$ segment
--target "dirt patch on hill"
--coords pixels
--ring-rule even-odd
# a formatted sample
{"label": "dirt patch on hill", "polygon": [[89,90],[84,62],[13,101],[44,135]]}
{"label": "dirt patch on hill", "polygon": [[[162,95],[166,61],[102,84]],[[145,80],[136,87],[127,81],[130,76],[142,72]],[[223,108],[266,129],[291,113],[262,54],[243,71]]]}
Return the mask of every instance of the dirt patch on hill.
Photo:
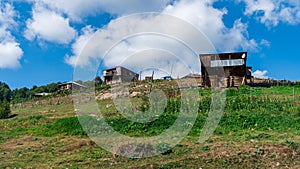
{"label": "dirt patch on hill", "polygon": [[37,148],[42,146],[41,141],[35,137],[29,136],[25,136],[23,137],[14,139],[6,142],[2,144],[2,149],[12,151],[20,149],[31,148]]}
{"label": "dirt patch on hill", "polygon": [[70,137],[65,139],[60,140],[60,144],[64,145],[63,146],[62,148],[58,149],[58,152],[66,152],[76,150],[82,147],[87,146],[94,146],[95,144],[92,140],[88,139],[78,138],[74,137]]}
{"label": "dirt patch on hill", "polygon": [[220,142],[218,143],[200,144],[197,146],[200,151],[202,147],[210,147],[205,151],[202,150],[201,154],[197,149],[193,152],[191,157],[196,159],[207,158],[213,161],[223,160],[227,160],[231,162],[239,163],[243,164],[248,162],[251,163],[260,164],[268,168],[283,168],[281,167],[289,168],[293,168],[295,164],[295,166],[300,165],[299,158],[300,160],[300,153],[299,148],[295,148],[281,144],[250,144],[252,143],[238,144],[234,143],[229,145],[227,142]]}

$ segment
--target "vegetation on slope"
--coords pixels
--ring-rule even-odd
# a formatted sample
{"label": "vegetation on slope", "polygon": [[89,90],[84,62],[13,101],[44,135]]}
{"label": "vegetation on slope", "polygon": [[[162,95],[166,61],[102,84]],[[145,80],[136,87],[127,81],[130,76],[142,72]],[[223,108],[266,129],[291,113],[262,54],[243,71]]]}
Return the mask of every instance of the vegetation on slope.
{"label": "vegetation on slope", "polygon": [[[122,157],[117,157],[95,145],[87,136],[74,113],[72,105],[54,105],[46,107],[38,107],[12,110],[12,114],[17,114],[16,118],[0,120],[0,157],[1,161],[0,168],[31,168],[130,168],[143,168],[151,166],[155,168],[194,168],[195,166],[203,168],[260,168],[289,167],[300,168],[300,150],[299,146],[300,140],[300,86],[288,87],[255,88],[246,86],[242,86],[239,91],[231,89],[227,91],[226,105],[222,119],[213,136],[205,143],[199,145],[198,140],[202,128],[210,109],[211,95],[211,90],[199,90],[201,98],[199,105],[198,116],[194,125],[187,138],[169,152],[160,156],[143,159],[130,159]],[[110,104],[114,103],[110,100],[99,101],[99,108],[105,112],[105,120],[117,131],[125,135],[137,137],[158,135],[174,123],[178,115],[180,107],[178,98],[169,98],[167,107],[157,120],[149,123],[141,123],[133,122],[123,117],[112,108],[106,108]],[[83,116],[79,119],[90,124],[89,133],[99,129],[102,125],[97,122],[96,117]],[[146,99],[143,100],[142,104],[147,104]],[[161,149],[169,145],[161,145]]]}

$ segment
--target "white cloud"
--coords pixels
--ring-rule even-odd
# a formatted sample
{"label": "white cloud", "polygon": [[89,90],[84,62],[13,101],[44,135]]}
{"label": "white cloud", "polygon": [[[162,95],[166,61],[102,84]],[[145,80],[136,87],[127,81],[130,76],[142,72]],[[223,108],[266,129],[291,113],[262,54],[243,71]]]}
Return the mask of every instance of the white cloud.
{"label": "white cloud", "polygon": [[5,3],[5,4],[0,2],[0,19],[1,27],[7,28],[11,28],[16,25],[16,23],[14,19],[16,16],[17,15],[16,12],[11,4]]}
{"label": "white cloud", "polygon": [[58,13],[63,13],[67,15],[68,17],[69,18],[74,21],[81,21],[81,19],[87,16],[99,14],[101,11],[101,5],[99,0],[76,0],[72,1],[68,0],[33,0],[37,3],[41,3],[46,6],[50,9],[57,12]]}
{"label": "white cloud", "polygon": [[267,75],[268,71],[266,70],[260,71],[262,70],[257,70],[252,74],[254,77],[266,79],[269,77]]}
{"label": "white cloud", "polygon": [[149,1],[135,0],[91,0],[77,0],[73,1],[69,0],[28,0],[30,1],[34,1],[38,3],[42,3],[49,7],[49,8],[58,12],[66,14],[72,21],[80,22],[83,19],[88,16],[94,16],[98,14],[106,12],[111,14],[122,15],[141,12],[149,12],[160,11],[168,4],[170,0],[153,0]]}
{"label": "white cloud", "polygon": [[100,1],[102,8],[107,12],[114,14],[122,15],[126,14],[142,12],[152,12],[156,11],[157,12],[162,11],[169,2],[171,0],[153,0],[149,1],[133,0],[125,0],[121,1],[117,0],[104,0]]}
{"label": "white cloud", "polygon": [[6,43],[0,43],[0,68],[16,68],[20,66],[20,62],[19,62],[23,54],[23,52],[21,48],[20,48],[18,43],[14,42],[8,42]]}
{"label": "white cloud", "polygon": [[14,9],[13,6],[7,3],[3,4],[0,1],[0,69],[3,68],[16,68],[20,66],[20,60],[23,54],[23,50],[20,48],[20,44],[16,42],[15,37],[13,37],[10,31],[10,30],[14,28],[17,24],[14,19],[17,15],[17,14]]}
{"label": "white cloud", "polygon": [[[166,25],[170,16],[155,15],[147,16],[136,15],[124,20],[117,20],[113,21],[104,28],[97,31],[89,26],[83,29],[81,34],[72,46],[73,56],[66,56],[65,61],[72,66],[85,66],[91,63],[89,59],[98,58],[103,58],[107,51],[107,50],[112,49],[104,59],[104,65],[110,67],[122,64],[128,65],[125,67],[130,67],[130,63],[126,62],[129,58],[131,64],[136,68],[143,68],[138,66],[145,66],[156,67],[155,63],[168,62],[168,67],[172,64],[169,60],[170,56],[176,55],[177,56],[185,56],[185,61],[188,61],[192,65],[197,64],[192,60],[187,60],[195,53],[183,48],[184,44],[173,37],[165,36],[169,33],[174,32],[180,32],[188,36],[183,38],[192,39],[194,48],[202,48],[204,52],[206,46],[209,46],[210,44],[199,45],[199,40],[203,42],[203,39],[193,39],[198,37],[192,34],[193,30],[191,30],[191,34],[185,34],[191,29],[185,28],[181,25],[168,25],[171,26],[177,26],[177,29],[172,31]],[[155,57],[154,62],[150,62],[146,55],[140,54],[145,52],[146,50],[149,57],[149,50],[154,50],[157,55],[156,49],[161,49],[160,52],[159,59]],[[212,50],[207,48],[207,52],[211,52]],[[144,32],[144,34],[135,34],[140,32]],[[158,32],[162,34],[152,33],[152,32]],[[180,20],[178,21],[182,23],[184,21]],[[175,19],[175,16],[170,19]],[[145,32],[144,30],[149,30]],[[178,35],[178,37],[182,35]]]}
{"label": "white cloud", "polygon": [[[97,33],[89,28],[80,35],[72,46],[73,56],[66,56],[66,62],[74,67],[77,60],[77,65],[82,66],[90,64],[91,59],[100,58],[104,56],[105,52],[117,42],[117,46],[110,51],[110,55],[105,58],[104,64],[109,67],[118,65],[121,63],[127,63],[127,67],[131,66],[127,62],[126,56],[134,55],[130,63],[140,70],[143,68],[137,65],[151,66],[151,62],[142,54],[137,54],[152,49],[162,49],[167,51],[185,61],[196,72],[200,70],[197,67],[199,60],[198,55],[201,53],[209,53],[213,52],[207,39],[203,38],[197,39],[193,33],[189,33],[190,28],[183,24],[175,24],[173,23],[186,21],[192,24],[194,28],[202,31],[215,46],[217,50],[222,52],[240,50],[240,49],[249,50],[256,50],[257,44],[255,40],[248,38],[247,24],[242,23],[240,19],[236,20],[232,27],[226,27],[223,21],[223,16],[227,14],[227,9],[217,9],[213,7],[213,1],[208,0],[204,1],[192,1],[182,0],[166,7],[161,14],[146,17],[140,16],[131,16],[124,22],[117,19],[110,22],[106,27],[99,29]],[[166,34],[173,32],[182,32],[175,38],[182,39],[187,39],[191,42],[190,47],[196,50],[196,57],[182,46],[176,39],[159,37],[154,35],[149,35],[145,34],[134,37],[125,37],[143,30],[154,31],[160,31]],[[169,71],[172,64],[179,68],[179,60],[173,59],[174,63],[166,62],[170,58],[170,54],[160,50],[161,56],[159,61],[156,57],[156,62],[165,63],[164,68]],[[171,18],[165,18],[165,14],[181,18],[175,21]],[[173,74],[176,75],[184,68],[180,68]],[[86,44],[84,53],[80,53]],[[124,38],[127,39],[120,42],[117,41]],[[170,26],[165,24],[170,22]],[[90,40],[88,45],[86,45],[88,40]],[[148,55],[152,52],[147,52]]]}
{"label": "white cloud", "polygon": [[227,9],[217,9],[213,7],[214,0],[199,1],[195,0],[189,1],[183,0],[178,2],[174,5],[170,5],[165,9],[165,13],[173,15],[188,21],[195,26],[205,34],[207,35],[210,40],[211,40],[218,50],[223,51],[233,51],[241,48],[245,50],[254,50],[258,47],[254,39],[248,39],[247,24],[242,23],[240,19],[236,20],[231,28],[225,26],[223,20],[223,16],[227,14]]}
{"label": "white cloud", "polygon": [[270,47],[271,46],[271,42],[267,40],[263,39],[262,39],[260,43],[261,47],[262,46]]}
{"label": "white cloud", "polygon": [[246,6],[246,9],[244,13],[249,16],[254,16],[262,23],[269,27],[276,26],[281,22],[293,25],[298,24],[300,23],[300,2],[297,0],[238,0],[245,2]]}
{"label": "white cloud", "polygon": [[[65,61],[67,64],[75,66],[77,62],[81,65],[87,65],[88,63],[88,57],[80,57],[78,61],[76,60],[78,59],[77,55],[80,55],[81,51],[86,47],[87,48],[90,46],[86,46],[87,43],[90,39],[95,34],[96,30],[96,29],[89,25],[89,26],[84,27],[81,31],[81,37],[80,35],[72,45],[72,52],[77,56],[66,56]],[[94,49],[86,49],[84,50],[92,53],[87,54],[87,56],[93,56]]]}
{"label": "white cloud", "polygon": [[67,44],[71,42],[76,36],[76,30],[70,26],[69,19],[64,17],[57,13],[53,11],[51,11],[47,9],[42,5],[38,4],[36,4],[33,9],[32,14],[32,19],[28,19],[26,23],[27,24],[27,28],[24,33],[24,35],[28,40],[32,40],[36,38],[50,42],[52,42],[62,44]]}

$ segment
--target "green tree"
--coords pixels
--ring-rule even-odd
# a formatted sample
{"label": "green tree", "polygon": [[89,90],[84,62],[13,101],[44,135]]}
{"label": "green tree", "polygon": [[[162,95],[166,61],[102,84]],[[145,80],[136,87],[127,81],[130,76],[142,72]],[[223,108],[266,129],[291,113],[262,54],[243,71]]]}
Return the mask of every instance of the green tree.
{"label": "green tree", "polygon": [[10,113],[11,113],[10,109],[10,105],[9,102],[11,98],[11,91],[9,87],[6,83],[0,82],[0,119],[8,118]]}
{"label": "green tree", "polygon": [[34,85],[31,90],[34,90],[39,87],[35,85]]}
{"label": "green tree", "polygon": [[92,80],[88,80],[90,81],[86,81],[82,84],[89,88],[95,87],[95,82]]}
{"label": "green tree", "polygon": [[13,90],[11,96],[12,94],[12,98],[15,99],[21,99],[28,98],[28,93],[29,89],[25,87],[22,88]]}
{"label": "green tree", "polygon": [[5,102],[3,101],[9,102],[11,98],[11,91],[9,87],[6,83],[0,82],[0,102]]}
{"label": "green tree", "polygon": [[45,92],[53,93],[57,91],[58,91],[58,83],[50,83],[52,84],[48,84],[46,87],[46,91]]}
{"label": "green tree", "polygon": [[97,86],[101,86],[103,84],[103,80],[98,76],[94,79],[96,88]]}
{"label": "green tree", "polygon": [[5,102],[7,101],[3,102],[0,102],[0,119],[4,119],[8,118],[11,112],[10,110],[10,106],[9,102]]}

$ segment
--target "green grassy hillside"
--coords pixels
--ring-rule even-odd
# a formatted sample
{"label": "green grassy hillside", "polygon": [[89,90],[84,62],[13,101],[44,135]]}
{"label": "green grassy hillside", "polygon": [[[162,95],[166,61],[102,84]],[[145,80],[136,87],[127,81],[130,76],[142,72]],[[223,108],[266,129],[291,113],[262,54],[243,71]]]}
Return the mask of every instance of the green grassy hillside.
{"label": "green grassy hillside", "polygon": [[[197,119],[192,129],[186,138],[178,145],[163,155],[141,159],[132,159],[114,155],[101,148],[88,138],[87,134],[82,128],[74,112],[74,108],[70,101],[55,105],[32,106],[23,108],[17,107],[11,110],[14,117],[4,120],[0,120],[0,168],[300,168],[300,87],[286,87],[256,88],[244,86],[238,91],[231,89],[227,90],[226,106],[224,110],[224,114],[213,136],[204,143],[199,144],[198,139],[210,108],[211,98],[211,91],[199,89],[201,97]],[[107,106],[113,104],[112,100],[103,100],[98,102],[100,109],[108,123],[117,131],[123,134],[136,137],[145,136],[153,136],[159,134],[173,124],[177,117],[180,107],[179,97],[169,98],[167,107],[157,120],[145,124],[130,121],[120,115],[113,106]],[[135,104],[139,104],[147,110],[147,98],[142,97],[131,99]],[[85,119],[92,123],[97,117],[86,116]],[[90,128],[90,130],[97,130],[97,128]]]}

